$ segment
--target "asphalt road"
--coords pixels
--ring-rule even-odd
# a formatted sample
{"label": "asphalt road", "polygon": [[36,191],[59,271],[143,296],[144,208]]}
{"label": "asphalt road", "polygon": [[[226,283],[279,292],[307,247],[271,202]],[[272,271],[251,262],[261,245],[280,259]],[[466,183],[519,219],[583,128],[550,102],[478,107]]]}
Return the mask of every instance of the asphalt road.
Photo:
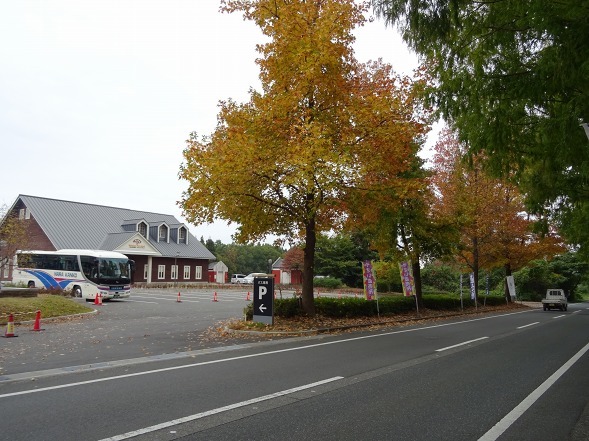
{"label": "asphalt road", "polygon": [[[0,432],[6,440],[123,440],[449,440],[584,440],[588,438],[589,368],[589,311],[586,305],[570,305],[567,312],[533,310],[370,332],[268,341],[195,350],[190,356],[164,358],[140,363],[124,363],[95,370],[74,370],[66,374],[33,376],[22,370],[0,382]],[[162,311],[172,306],[164,303]]]}

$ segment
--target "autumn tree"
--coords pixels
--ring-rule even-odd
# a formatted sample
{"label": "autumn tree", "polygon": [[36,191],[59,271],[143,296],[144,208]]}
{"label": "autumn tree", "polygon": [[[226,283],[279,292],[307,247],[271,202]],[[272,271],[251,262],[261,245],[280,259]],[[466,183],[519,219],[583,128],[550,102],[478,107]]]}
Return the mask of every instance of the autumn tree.
{"label": "autumn tree", "polygon": [[407,158],[412,155],[411,142],[425,131],[424,120],[420,115],[421,103],[414,84],[393,74],[391,67],[380,62],[361,64],[355,60],[352,45],[354,28],[364,23],[368,5],[347,1],[226,0],[221,2],[223,12],[242,12],[245,19],[253,21],[268,39],[266,43],[258,45],[261,91],[250,91],[250,100],[242,105],[229,99],[221,102],[216,130],[209,136],[201,138],[191,134],[179,175],[189,183],[181,202],[185,217],[194,224],[222,219],[239,224],[235,239],[240,242],[257,241],[271,234],[304,242],[304,254],[302,298],[305,313],[314,315],[313,280],[317,233],[339,228],[350,210],[348,202],[356,193],[369,194],[386,187],[408,185],[400,176],[407,167]]}
{"label": "autumn tree", "polygon": [[[549,258],[564,250],[560,238],[555,234],[540,235],[534,232],[534,219],[526,213],[523,198],[516,187],[507,181],[491,177],[482,166],[485,162],[481,155],[468,155],[466,146],[458,141],[452,132],[445,130],[435,148],[436,153],[433,158],[435,174],[433,181],[438,197],[436,208],[439,216],[452,220],[461,233],[455,257],[474,274],[475,286],[478,287],[479,270],[503,267],[507,276],[534,259]],[[508,290],[505,297],[509,298]]]}
{"label": "autumn tree", "polygon": [[423,307],[421,275],[421,266],[424,262],[450,253],[457,232],[445,218],[436,218],[431,208],[434,200],[433,192],[429,184],[431,177],[429,172],[423,168],[423,160],[416,155],[413,159],[412,167],[405,174],[412,177],[413,184],[410,189],[399,193],[395,191],[379,193],[379,200],[372,204],[367,212],[363,212],[362,224],[365,232],[371,239],[372,247],[378,251],[382,259],[389,260],[396,262],[410,260],[415,286],[416,301],[419,307]]}
{"label": "autumn tree", "polygon": [[7,273],[18,249],[27,249],[29,245],[29,240],[28,227],[25,221],[18,216],[18,212],[9,210],[5,205],[0,208],[0,273]]}
{"label": "autumn tree", "polygon": [[485,152],[485,161],[491,164],[495,172],[510,175],[517,172],[518,184],[535,213],[552,215],[568,238],[581,246],[581,251],[589,257],[589,231],[586,227],[589,219],[589,143],[579,123],[589,123],[589,19],[589,3],[584,0],[545,1],[541,0],[491,1],[460,0],[423,2],[415,0],[372,0],[375,10],[390,23],[399,26],[404,39],[431,67],[438,86],[431,96],[442,116],[456,127],[472,152]]}

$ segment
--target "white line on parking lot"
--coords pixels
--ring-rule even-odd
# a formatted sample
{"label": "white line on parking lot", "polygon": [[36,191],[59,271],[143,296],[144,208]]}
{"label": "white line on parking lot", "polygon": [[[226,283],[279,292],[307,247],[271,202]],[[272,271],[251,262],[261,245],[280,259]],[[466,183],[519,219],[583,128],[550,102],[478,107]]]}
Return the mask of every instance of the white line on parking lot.
{"label": "white line on parking lot", "polygon": [[107,438],[99,441],[119,441],[131,438],[148,433],[178,425],[220,413],[276,398],[304,390],[335,381],[343,379],[342,375],[324,380],[305,385],[282,391],[233,404],[173,420],[148,427]]}
{"label": "white line on parking lot", "polygon": [[143,301],[139,300],[126,299],[127,302],[132,302],[143,303],[158,304],[158,302]]}
{"label": "white line on parking lot", "polygon": [[[134,296],[132,297],[146,298],[158,300],[171,301],[177,302],[177,297],[171,297],[167,298],[148,296],[149,297]],[[182,297],[182,302],[200,302],[200,300],[190,300],[183,298]],[[153,303],[158,303],[156,302],[150,302]]]}
{"label": "white line on parking lot", "polygon": [[531,326],[538,324],[540,322],[535,322],[525,325],[517,327],[516,329],[521,329]]}
{"label": "white line on parking lot", "polygon": [[553,319],[558,319],[559,318],[566,317],[566,315],[561,315],[553,317]]}

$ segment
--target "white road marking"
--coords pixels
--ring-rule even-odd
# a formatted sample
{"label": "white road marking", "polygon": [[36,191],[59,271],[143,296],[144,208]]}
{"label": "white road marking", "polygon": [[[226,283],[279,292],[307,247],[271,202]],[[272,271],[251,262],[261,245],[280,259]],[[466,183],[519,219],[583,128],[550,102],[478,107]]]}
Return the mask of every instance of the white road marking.
{"label": "white road marking", "polygon": [[253,404],[269,400],[318,386],[324,384],[343,379],[342,375],[324,380],[286,390],[244,401],[192,415],[169,421],[148,427],[133,431],[100,440],[101,441],[119,441],[131,438],[148,433],[167,428],[206,417]]}
{"label": "white road marking", "polygon": [[475,339],[471,340],[460,343],[450,346],[442,348],[436,350],[436,352],[439,352],[447,350],[461,346],[466,345],[470,343],[490,338],[485,336],[486,337],[482,337]]}
{"label": "white road marking", "polygon": [[245,355],[189,364],[127,374],[84,381],[16,392],[3,394],[0,394],[0,399],[10,397],[54,390],[120,379],[170,371],[239,360],[302,350],[368,339],[413,332],[450,326],[454,326],[466,323],[491,319],[506,316],[524,313],[529,311],[521,311],[494,316],[490,316],[456,322],[446,323],[416,328],[406,329],[376,334],[365,335],[346,339],[336,340],[312,344],[304,346],[299,346],[271,351]]}
{"label": "white road marking", "polygon": [[576,363],[589,349],[589,342],[578,352],[545,381],[529,395],[517,406],[477,441],[495,441],[524,413],[562,376],[566,373],[566,371]]}
{"label": "white road marking", "polygon": [[126,299],[126,302],[132,302],[141,303],[158,304],[158,302],[154,302],[146,301],[136,300]]}
{"label": "white road marking", "polygon": [[561,315],[553,317],[553,319],[558,319],[559,318],[566,317],[566,315]]}
{"label": "white road marking", "polygon": [[517,327],[516,329],[521,329],[531,326],[541,323],[539,322],[535,322],[525,325]]}

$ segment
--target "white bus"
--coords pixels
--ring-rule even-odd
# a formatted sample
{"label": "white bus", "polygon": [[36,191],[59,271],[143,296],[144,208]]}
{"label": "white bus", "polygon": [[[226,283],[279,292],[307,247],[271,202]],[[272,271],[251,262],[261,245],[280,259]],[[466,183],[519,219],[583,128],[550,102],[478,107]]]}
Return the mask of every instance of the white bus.
{"label": "white bus", "polygon": [[13,273],[12,282],[17,285],[55,289],[70,290],[74,296],[94,300],[99,292],[103,300],[130,297],[131,273],[134,262],[121,253],[110,251],[65,249],[56,251],[18,251],[16,257],[16,263]]}

